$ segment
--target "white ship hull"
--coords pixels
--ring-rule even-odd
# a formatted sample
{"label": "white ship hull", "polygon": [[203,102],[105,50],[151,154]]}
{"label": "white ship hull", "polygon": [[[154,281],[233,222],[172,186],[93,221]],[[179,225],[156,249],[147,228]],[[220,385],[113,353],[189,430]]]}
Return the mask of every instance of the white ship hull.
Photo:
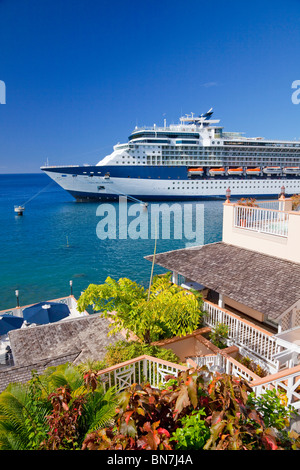
{"label": "white ship hull", "polygon": [[300,179],[284,179],[280,178],[270,179],[252,178],[251,180],[232,178],[211,180],[200,179],[191,181],[189,180],[171,180],[128,178],[108,178],[95,176],[93,177],[79,175],[75,178],[71,175],[65,175],[65,173],[56,173],[44,171],[58,184],[78,200],[108,200],[117,199],[121,196],[130,196],[142,200],[161,200],[196,199],[220,197],[225,198],[226,191],[229,186],[232,197],[265,197],[277,196],[280,194],[282,185],[284,185],[286,194],[291,194],[300,193]]}
{"label": "white ship hull", "polygon": [[112,153],[101,160],[95,165],[52,167],[41,167],[44,171],[62,187],[78,200],[101,200],[116,199],[120,196],[129,196],[142,200],[176,200],[224,197],[229,186],[233,197],[244,196],[260,197],[275,196],[281,193],[281,186],[285,186],[286,194],[300,193],[300,173],[296,172],[300,165],[300,142],[288,141],[266,140],[260,137],[248,138],[239,133],[226,132],[219,125],[219,120],[211,120],[212,110],[208,112],[198,117],[193,115],[180,118],[180,124],[161,127],[155,125],[150,128],[136,128],[129,137],[127,143],[115,145]]}

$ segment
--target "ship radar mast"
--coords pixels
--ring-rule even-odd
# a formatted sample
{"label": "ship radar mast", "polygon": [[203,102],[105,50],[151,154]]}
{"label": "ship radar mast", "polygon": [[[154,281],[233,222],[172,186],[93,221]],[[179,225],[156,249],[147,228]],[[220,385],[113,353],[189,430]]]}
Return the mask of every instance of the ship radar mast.
{"label": "ship radar mast", "polygon": [[219,123],[219,120],[210,120],[211,117],[213,113],[213,108],[210,108],[208,112],[201,114],[199,117],[193,115],[196,113],[191,113],[190,115],[186,114],[185,117],[183,115],[180,119],[181,124],[184,125],[193,125],[191,124],[197,125],[201,127],[206,127],[210,125],[210,124],[214,124]]}

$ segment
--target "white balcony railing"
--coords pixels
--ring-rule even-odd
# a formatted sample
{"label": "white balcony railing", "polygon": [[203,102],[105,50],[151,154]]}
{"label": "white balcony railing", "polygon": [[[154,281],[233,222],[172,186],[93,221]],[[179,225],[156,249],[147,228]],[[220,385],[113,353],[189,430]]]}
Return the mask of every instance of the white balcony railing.
{"label": "white balcony railing", "polygon": [[285,394],[287,398],[287,405],[292,405],[296,410],[300,410],[300,367],[299,365],[291,369],[287,369],[272,375],[267,376],[261,379],[255,380],[251,383],[251,388],[252,386],[254,391],[257,397],[258,396],[264,393],[268,390],[276,390],[281,393]]}
{"label": "white balcony railing", "polygon": [[148,383],[155,389],[166,382],[166,376],[170,375],[176,377],[180,371],[199,368],[205,365],[209,368],[213,365],[221,366],[226,374],[241,378],[247,381],[257,396],[262,394],[267,390],[275,389],[287,396],[287,405],[292,405],[296,410],[300,409],[300,366],[261,378],[234,359],[226,355],[214,355],[195,357],[187,359],[187,366],[172,363],[159,359],[145,355],[98,372],[98,375],[103,384],[105,389],[115,386],[118,393],[128,388],[135,383],[139,384]]}
{"label": "white balcony railing", "polygon": [[234,208],[234,227],[250,230],[257,232],[286,237],[288,236],[288,231],[289,213],[287,212],[257,207],[253,207],[236,205]]}
{"label": "white balcony railing", "polygon": [[198,356],[189,358],[187,360],[188,365],[195,368],[197,367],[202,368],[200,367],[206,366],[209,370],[213,371],[214,367],[222,368],[223,372],[229,375],[235,376],[245,380],[251,385],[252,381],[260,379],[260,377],[243,365],[236,360],[226,354],[222,353],[223,354],[218,354]]}
{"label": "white balcony railing", "polygon": [[285,395],[287,399],[287,406],[290,405],[296,410],[300,410],[300,367],[299,365],[291,369],[287,369],[277,373],[269,375],[263,378],[258,376],[234,359],[226,355],[221,355],[194,357],[187,360],[190,367],[202,367],[205,365],[210,369],[212,365],[217,365],[223,368],[224,373],[246,380],[252,388],[256,396],[259,396],[263,394],[268,390],[275,390]]}
{"label": "white balcony railing", "polygon": [[[212,367],[216,366],[220,367],[224,367],[224,357],[219,354],[209,354],[207,355],[198,356],[192,357],[187,359],[187,363],[192,367],[196,366],[200,368],[204,366],[206,366],[210,369]],[[194,361],[194,364],[190,361]]]}
{"label": "white balcony railing", "polygon": [[169,375],[177,376],[180,371],[188,370],[188,367],[159,359],[150,356],[144,355],[103,370],[98,373],[100,379],[105,389],[115,386],[118,392],[119,392],[129,387],[134,383],[149,383],[154,388],[159,388],[160,385],[166,382],[165,377]]}
{"label": "white balcony railing", "polygon": [[266,362],[274,370],[278,370],[278,364],[276,359],[274,359],[274,355],[280,351],[280,347],[276,342],[276,338],[267,332],[259,328],[255,327],[255,325],[245,320],[240,319],[237,315],[227,311],[208,301],[204,301],[204,309],[207,314],[205,317],[205,323],[212,328],[214,328],[220,323],[225,324],[228,328],[229,338],[234,344],[247,350],[258,358]]}

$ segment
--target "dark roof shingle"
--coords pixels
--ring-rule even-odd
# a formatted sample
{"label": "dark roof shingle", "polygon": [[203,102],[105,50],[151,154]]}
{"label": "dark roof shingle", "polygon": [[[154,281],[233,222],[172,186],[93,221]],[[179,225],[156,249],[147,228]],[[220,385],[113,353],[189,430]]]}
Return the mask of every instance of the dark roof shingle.
{"label": "dark roof shingle", "polygon": [[[241,248],[223,242],[219,242],[198,247],[194,247],[156,254],[155,263],[169,270],[174,271],[193,281],[204,285],[208,288],[227,296],[236,301],[266,315],[271,319],[276,320],[279,316],[300,299],[300,264]],[[149,261],[153,261],[153,255],[144,257]]]}
{"label": "dark roof shingle", "polygon": [[124,338],[119,334],[107,337],[110,324],[108,320],[99,316],[99,313],[78,318],[39,326],[18,329],[10,332],[9,337],[15,365],[19,366],[23,366],[43,360],[48,360],[58,356],[64,355],[68,356],[72,353],[77,354],[75,363],[83,362],[89,359],[99,361],[103,360],[108,345]]}

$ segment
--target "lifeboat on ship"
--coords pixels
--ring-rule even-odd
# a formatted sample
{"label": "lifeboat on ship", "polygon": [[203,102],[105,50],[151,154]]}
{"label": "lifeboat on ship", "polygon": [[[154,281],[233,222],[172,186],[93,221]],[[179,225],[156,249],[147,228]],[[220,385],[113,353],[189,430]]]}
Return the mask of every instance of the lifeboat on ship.
{"label": "lifeboat on ship", "polygon": [[243,175],[243,168],[230,168],[227,170],[227,174],[230,175],[236,175],[238,176]]}
{"label": "lifeboat on ship", "polygon": [[266,167],[263,169],[263,173],[268,174],[280,174],[281,172],[281,167],[279,166],[268,166],[270,167]]}
{"label": "lifeboat on ship", "polygon": [[212,168],[209,170],[209,174],[212,176],[223,176],[225,173],[225,169],[223,168]]}
{"label": "lifeboat on ship", "polygon": [[246,174],[251,176],[251,175],[253,176],[260,175],[261,171],[262,170],[258,167],[256,168],[247,168],[246,170]]}
{"label": "lifeboat on ship", "polygon": [[300,167],[286,167],[284,168],[283,169],[283,173],[286,174],[299,175],[300,173]]}
{"label": "lifeboat on ship", "polygon": [[203,168],[190,168],[188,171],[189,176],[203,176],[204,171]]}

